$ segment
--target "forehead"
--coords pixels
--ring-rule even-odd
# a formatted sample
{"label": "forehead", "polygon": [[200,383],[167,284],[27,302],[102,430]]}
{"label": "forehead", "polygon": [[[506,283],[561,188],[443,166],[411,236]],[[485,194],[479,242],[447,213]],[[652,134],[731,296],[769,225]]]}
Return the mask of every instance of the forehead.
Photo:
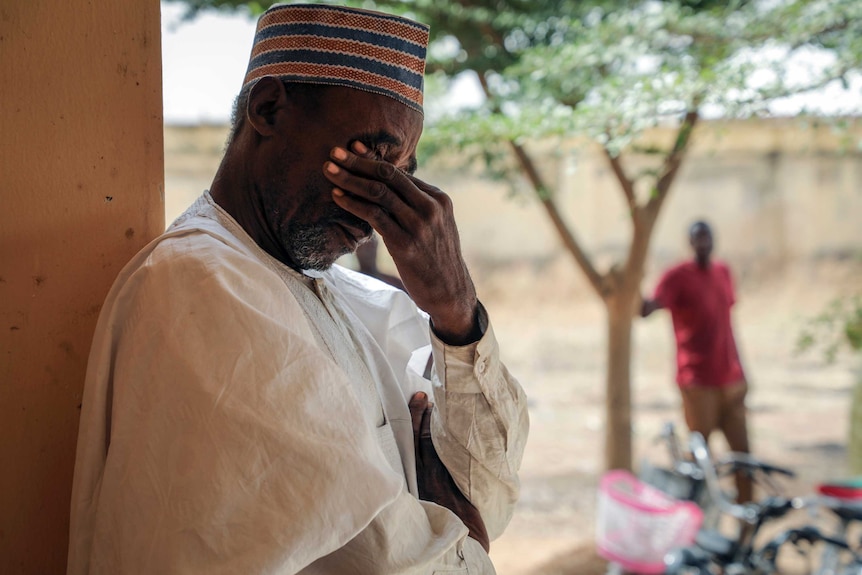
{"label": "forehead", "polygon": [[690,237],[692,240],[701,239],[709,239],[713,236],[709,227],[703,226],[694,226],[690,231]]}
{"label": "forehead", "polygon": [[422,132],[423,115],[390,97],[362,90],[338,86],[326,86],[321,91],[321,107],[326,117],[330,118],[337,127],[357,137],[361,134],[379,134],[383,144],[394,145],[396,141],[404,148],[414,149]]}

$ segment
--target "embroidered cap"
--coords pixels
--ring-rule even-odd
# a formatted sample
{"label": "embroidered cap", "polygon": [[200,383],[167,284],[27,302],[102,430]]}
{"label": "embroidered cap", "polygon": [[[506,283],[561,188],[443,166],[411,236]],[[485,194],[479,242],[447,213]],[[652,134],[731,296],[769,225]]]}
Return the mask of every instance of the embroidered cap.
{"label": "embroidered cap", "polygon": [[429,26],[400,17],[367,10],[325,5],[292,4],[273,6],[259,18],[249,64],[243,85],[247,85],[264,76],[275,76],[289,82],[339,85],[386,95],[422,113],[425,58],[429,34]]}

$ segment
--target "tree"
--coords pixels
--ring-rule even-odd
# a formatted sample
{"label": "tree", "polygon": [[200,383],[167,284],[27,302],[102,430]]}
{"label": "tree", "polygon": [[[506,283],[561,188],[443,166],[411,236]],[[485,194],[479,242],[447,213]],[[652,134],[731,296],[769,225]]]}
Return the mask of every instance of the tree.
{"label": "tree", "polygon": [[821,313],[807,321],[803,329],[798,336],[796,344],[796,352],[800,354],[812,349],[819,349],[826,363],[833,363],[841,349],[855,353],[862,354],[862,292],[857,294],[832,300]]}
{"label": "tree", "polygon": [[[431,25],[428,72],[450,79],[464,73],[475,74],[487,98],[484,106],[439,117],[428,128],[424,140],[433,148],[458,148],[483,158],[489,169],[508,176],[515,172],[525,177],[565,247],[606,306],[608,337],[606,389],[606,467],[632,468],[630,370],[632,324],[653,229],[690,146],[697,122],[706,114],[740,118],[768,114],[771,101],[815,90],[836,81],[848,86],[862,68],[862,4],[856,0],[608,0],[604,1],[550,0],[371,0],[349,4],[404,14]],[[628,207],[632,233],[625,258],[605,271],[598,268],[558,207],[553,189],[548,185],[529,150],[529,142],[547,137],[566,137],[575,134],[588,136],[602,149]],[[191,14],[206,7],[245,8],[257,13],[272,3],[268,0],[174,0],[188,4]],[[645,130],[660,125],[673,126],[676,134],[667,147],[642,147],[638,140]],[[651,157],[653,167],[634,173],[630,159],[638,155]],[[805,74],[793,74],[805,59],[816,57],[820,63]]]}

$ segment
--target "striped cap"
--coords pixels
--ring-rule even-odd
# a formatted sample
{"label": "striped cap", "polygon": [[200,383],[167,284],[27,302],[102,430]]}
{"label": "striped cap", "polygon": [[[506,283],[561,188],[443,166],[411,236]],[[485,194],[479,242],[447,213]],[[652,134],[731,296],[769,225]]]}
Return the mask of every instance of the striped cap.
{"label": "striped cap", "polygon": [[339,85],[386,95],[422,113],[425,58],[429,34],[428,26],[401,17],[360,9],[323,5],[293,4],[275,6],[267,10],[259,19],[244,87],[263,76],[276,76],[290,82]]}

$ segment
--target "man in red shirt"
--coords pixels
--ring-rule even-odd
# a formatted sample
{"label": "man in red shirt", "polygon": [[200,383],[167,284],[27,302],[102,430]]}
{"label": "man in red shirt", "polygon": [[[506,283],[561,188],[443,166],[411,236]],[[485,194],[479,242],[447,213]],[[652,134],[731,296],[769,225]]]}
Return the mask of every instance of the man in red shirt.
{"label": "man in red shirt", "polygon": [[[677,347],[677,382],[680,388],[685,419],[690,431],[699,431],[707,440],[712,430],[719,429],[724,435],[732,451],[749,453],[749,446],[746,421],[745,400],[747,385],[737,350],[731,324],[731,308],[735,302],[734,289],[730,271],[724,263],[712,260],[713,242],[712,232],[707,222],[697,221],[689,228],[689,239],[695,258],[677,265],[663,273],[652,299],[643,300],[641,315],[646,318],[655,310],[664,308],[670,310]],[[739,501],[751,501],[751,479],[738,474],[736,478]]]}

